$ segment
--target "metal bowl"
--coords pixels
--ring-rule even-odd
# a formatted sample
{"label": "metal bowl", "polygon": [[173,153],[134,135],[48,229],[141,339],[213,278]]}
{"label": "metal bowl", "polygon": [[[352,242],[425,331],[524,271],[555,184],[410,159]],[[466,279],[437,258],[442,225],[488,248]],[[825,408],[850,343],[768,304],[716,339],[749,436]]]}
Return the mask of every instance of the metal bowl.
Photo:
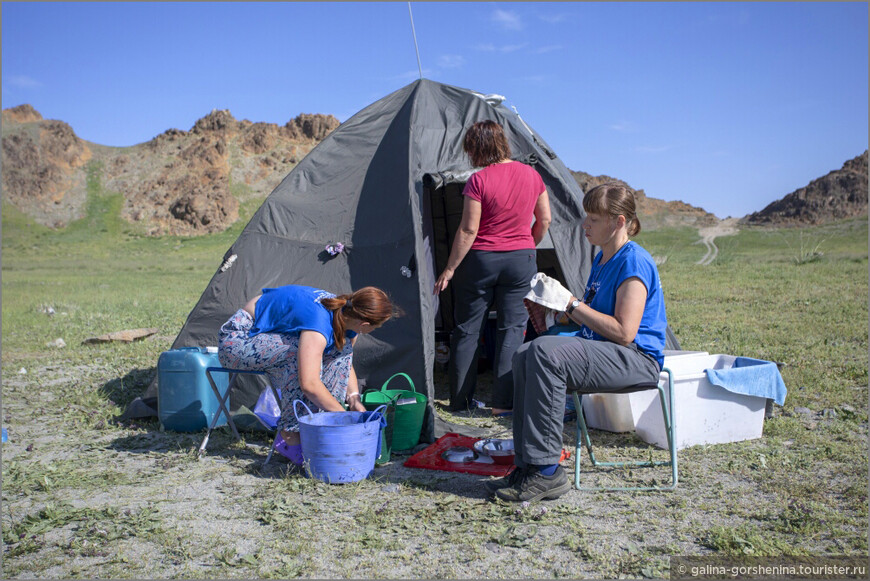
{"label": "metal bowl", "polygon": [[462,463],[475,461],[477,457],[476,451],[471,448],[463,446],[455,446],[444,451],[441,455],[443,459],[449,462]]}
{"label": "metal bowl", "polygon": [[473,446],[474,451],[482,455],[490,457],[496,464],[513,464],[514,460],[514,448],[512,439],[497,439],[491,438],[476,441]]}

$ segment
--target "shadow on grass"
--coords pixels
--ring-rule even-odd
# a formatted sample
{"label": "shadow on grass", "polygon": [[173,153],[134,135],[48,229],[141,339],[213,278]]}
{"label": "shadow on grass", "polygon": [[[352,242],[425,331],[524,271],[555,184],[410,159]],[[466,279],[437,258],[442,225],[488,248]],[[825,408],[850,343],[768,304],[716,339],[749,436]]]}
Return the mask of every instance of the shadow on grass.
{"label": "shadow on grass", "polygon": [[[128,372],[124,377],[112,379],[105,383],[100,389],[101,394],[124,410],[129,406],[131,402],[145,393],[148,387],[155,379],[157,372],[157,367],[151,367],[147,368],[135,368]],[[156,398],[154,403],[156,411]]]}
{"label": "shadow on grass", "polygon": [[[228,426],[218,427],[211,432],[205,452],[200,456],[198,452],[207,431],[189,432],[162,431],[156,418],[138,418],[124,421],[127,426],[141,431],[137,433],[119,437],[108,444],[107,449],[130,454],[154,457],[158,465],[168,468],[174,467],[197,461],[231,463],[241,467],[244,472],[258,477],[269,478],[286,476],[286,461],[276,453],[264,469],[263,465],[275,436],[259,431],[240,431],[241,440],[236,440]],[[284,463],[283,474],[281,468]]]}

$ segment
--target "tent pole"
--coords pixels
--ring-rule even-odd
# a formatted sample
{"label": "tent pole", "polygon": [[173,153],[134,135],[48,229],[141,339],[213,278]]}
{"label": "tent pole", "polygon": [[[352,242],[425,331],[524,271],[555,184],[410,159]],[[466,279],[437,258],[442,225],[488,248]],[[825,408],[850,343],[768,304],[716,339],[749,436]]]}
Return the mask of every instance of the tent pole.
{"label": "tent pole", "polygon": [[411,2],[408,2],[409,15],[411,24],[413,38],[414,38],[415,49],[417,58],[419,71],[421,80],[423,79],[423,75],[422,68],[415,30],[413,21],[413,17],[411,9]]}

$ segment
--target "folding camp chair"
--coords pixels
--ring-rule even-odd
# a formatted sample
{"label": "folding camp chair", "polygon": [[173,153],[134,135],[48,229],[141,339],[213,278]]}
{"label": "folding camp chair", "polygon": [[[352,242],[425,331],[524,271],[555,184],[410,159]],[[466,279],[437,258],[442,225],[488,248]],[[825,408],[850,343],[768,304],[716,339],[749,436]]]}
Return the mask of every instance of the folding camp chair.
{"label": "folding camp chair", "polygon": [[[237,440],[241,439],[227,405],[229,395],[238,376],[242,374],[265,375],[264,371],[230,369],[221,367],[208,367],[206,370],[206,376],[213,391],[217,399],[219,407],[211,421],[206,434],[198,450],[198,457],[203,453],[208,443],[210,435],[222,413],[225,415],[234,435]],[[216,384],[212,375],[214,373],[229,373],[229,379],[228,386],[224,394],[221,394]],[[269,381],[269,386],[277,401],[280,402],[280,398],[275,387]],[[271,457],[274,450],[274,440],[269,453],[264,465],[267,464]]]}
{"label": "folding camp chair", "polygon": [[[577,415],[576,431],[575,466],[574,472],[576,489],[583,490],[639,491],[644,490],[672,490],[676,488],[678,480],[677,453],[675,445],[674,430],[674,394],[673,375],[670,369],[663,367],[662,372],[668,375],[668,392],[667,403],[662,382],[640,384],[616,391],[602,391],[597,393],[620,394],[626,394],[640,391],[657,390],[661,404],[670,457],[670,461],[643,461],[601,462],[596,460],[592,448],[580,399],[581,392],[572,392]],[[580,487],[580,469],[581,449],[585,445],[593,466],[626,467],[634,467],[671,466],[671,484],[667,486],[637,487]]]}

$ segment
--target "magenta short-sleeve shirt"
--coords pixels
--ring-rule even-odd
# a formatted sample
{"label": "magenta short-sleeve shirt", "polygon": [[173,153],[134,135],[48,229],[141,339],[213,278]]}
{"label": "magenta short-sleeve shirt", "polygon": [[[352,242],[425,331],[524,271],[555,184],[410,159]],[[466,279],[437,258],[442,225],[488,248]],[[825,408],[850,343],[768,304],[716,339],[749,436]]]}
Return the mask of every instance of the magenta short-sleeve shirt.
{"label": "magenta short-sleeve shirt", "polygon": [[531,167],[519,162],[512,161],[507,163],[493,164],[473,174],[466,184],[462,194],[481,203],[481,217],[477,236],[471,248],[475,250],[496,251],[509,251],[535,248],[531,227],[534,215],[534,210],[538,197],[546,190],[541,176]]}

